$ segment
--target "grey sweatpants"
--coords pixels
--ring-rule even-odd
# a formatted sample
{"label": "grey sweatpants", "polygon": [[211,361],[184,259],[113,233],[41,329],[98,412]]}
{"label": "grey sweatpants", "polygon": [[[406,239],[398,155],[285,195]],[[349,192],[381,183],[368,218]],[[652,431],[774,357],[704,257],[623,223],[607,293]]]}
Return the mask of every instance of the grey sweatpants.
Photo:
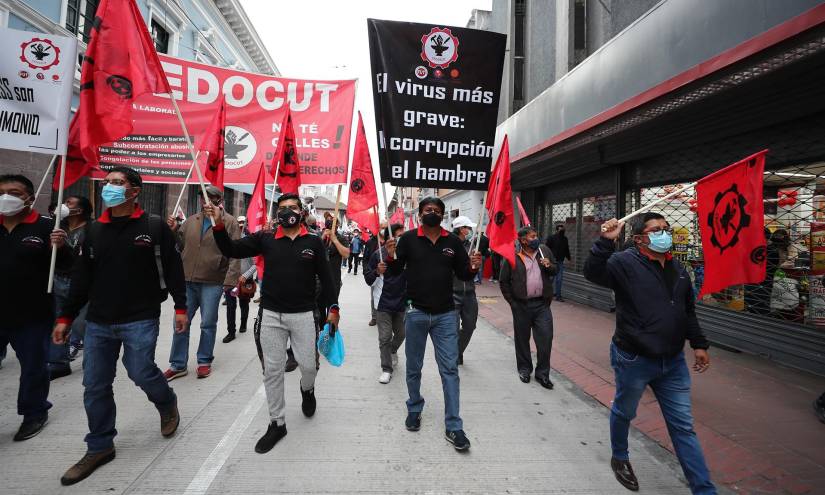
{"label": "grey sweatpants", "polygon": [[397,353],[405,338],[405,328],[404,324],[405,312],[391,312],[377,311],[376,318],[378,329],[380,357],[382,370],[389,373],[393,373],[392,355]]}
{"label": "grey sweatpants", "polygon": [[316,340],[315,325],[312,311],[300,313],[281,313],[264,310],[260,334],[260,341],[263,353],[264,365],[264,381],[271,421],[281,425],[285,424],[284,371],[286,359],[287,341],[291,340],[292,350],[301,372],[300,389],[307,391],[313,388],[317,372],[316,368],[315,345]]}

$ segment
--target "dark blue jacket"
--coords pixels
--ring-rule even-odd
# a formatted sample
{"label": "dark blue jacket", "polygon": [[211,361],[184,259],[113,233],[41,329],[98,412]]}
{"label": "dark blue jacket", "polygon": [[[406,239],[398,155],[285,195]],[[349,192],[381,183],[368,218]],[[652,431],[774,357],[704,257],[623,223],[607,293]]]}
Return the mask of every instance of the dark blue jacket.
{"label": "dark blue jacket", "polygon": [[[404,312],[407,298],[406,287],[406,278],[404,270],[398,275],[393,275],[387,270],[384,274],[383,287],[378,306],[376,310],[384,312]],[[368,264],[363,273],[366,283],[371,286],[378,277],[377,268],[379,261],[379,256],[386,258],[387,253],[385,249],[381,247],[380,251],[375,251],[371,256]]]}
{"label": "dark blue jacket", "polygon": [[710,345],[701,330],[695,312],[695,300],[689,276],[683,266],[675,259],[671,261],[676,272],[676,276],[672,291],[668,287],[661,270],[649,259],[634,248],[615,253],[615,243],[601,237],[593,246],[584,267],[584,274],[588,281],[614,290],[616,302],[616,329],[612,341],[623,350],[649,357],[668,357],[676,355],[684,348],[685,339],[689,340],[692,348],[707,349]]}

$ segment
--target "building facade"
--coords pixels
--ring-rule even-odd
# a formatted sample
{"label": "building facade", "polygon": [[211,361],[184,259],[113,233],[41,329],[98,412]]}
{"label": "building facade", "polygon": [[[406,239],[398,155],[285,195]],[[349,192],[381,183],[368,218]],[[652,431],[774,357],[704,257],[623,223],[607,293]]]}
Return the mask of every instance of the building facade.
{"label": "building facade", "polygon": [[[279,76],[278,70],[238,0],[136,0],[159,53],[216,66]],[[0,0],[0,25],[14,29],[77,37],[79,43],[78,53],[85,52],[99,0]],[[0,150],[0,173],[23,173],[37,184],[44,174],[52,158],[47,155],[6,150]],[[164,215],[170,212],[181,190],[179,185],[146,184],[142,193],[142,206],[152,213]],[[244,213],[248,202],[248,194],[244,194],[244,188],[227,187],[225,201],[228,212],[237,215]],[[95,201],[98,191],[94,181],[82,179],[66,190],[70,194],[84,195]],[[189,215],[200,209],[196,186],[190,186],[184,194],[184,209]],[[45,212],[53,194],[45,187],[36,204],[38,211]],[[78,66],[72,109],[76,109],[79,99],[79,70]]]}
{"label": "building facade", "polygon": [[[764,356],[781,363],[825,375],[825,142],[821,139],[825,126],[825,3],[814,0],[731,0],[703,3],[700,10],[692,0],[527,2],[523,0],[494,0],[491,27],[510,35],[505,87],[497,142],[509,135],[513,183],[534,223],[546,236],[557,224],[566,224],[573,258],[565,277],[565,297],[607,310],[612,304],[610,293],[585,281],[581,272],[590,247],[599,235],[599,224],[612,217],[620,217],[714,171],[760,150],[769,149],[764,180],[765,230],[770,257],[764,282],[734,287],[699,299],[698,314],[705,330],[716,344]],[[703,280],[704,266],[694,192],[690,189],[659,208],[674,228],[674,254],[688,267],[697,294]]]}

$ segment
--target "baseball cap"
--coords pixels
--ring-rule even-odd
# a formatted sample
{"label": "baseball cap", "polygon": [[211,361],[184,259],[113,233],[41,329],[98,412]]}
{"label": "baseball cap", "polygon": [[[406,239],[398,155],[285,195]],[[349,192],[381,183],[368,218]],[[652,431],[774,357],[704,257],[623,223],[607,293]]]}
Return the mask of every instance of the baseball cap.
{"label": "baseball cap", "polygon": [[238,216],[237,219],[238,222],[246,222],[246,217],[244,216]]}
{"label": "baseball cap", "polygon": [[452,221],[452,228],[455,229],[463,227],[475,228],[476,224],[471,221],[469,217],[463,216],[459,216]]}

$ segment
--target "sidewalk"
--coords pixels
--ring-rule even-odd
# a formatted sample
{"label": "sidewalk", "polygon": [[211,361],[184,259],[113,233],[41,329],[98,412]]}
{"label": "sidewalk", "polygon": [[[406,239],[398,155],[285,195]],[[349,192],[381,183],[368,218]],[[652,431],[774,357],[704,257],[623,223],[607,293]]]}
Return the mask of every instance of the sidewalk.
{"label": "sidewalk", "polygon": [[[752,494],[825,494],[825,427],[813,414],[811,402],[825,390],[825,378],[783,367],[759,357],[711,348],[711,370],[701,375],[692,373],[693,406],[697,432],[703,445],[714,480],[738,492]],[[614,395],[613,373],[609,361],[608,347],[615,323],[615,315],[577,304],[553,302],[552,307],[554,318],[554,334],[552,367],[608,408]],[[476,290],[480,300],[480,314],[506,335],[512,335],[512,318],[509,306],[503,299],[497,284],[486,281]],[[633,425],[668,450],[673,450],[660,410],[652,393],[647,390]],[[515,371],[513,355],[510,366],[514,375]],[[472,345],[467,355],[472,359]]]}
{"label": "sidewalk", "polygon": [[[406,390],[403,353],[392,383],[383,386],[376,381],[380,373],[376,327],[366,326],[369,319],[368,291],[362,277],[344,274],[342,297],[342,330],[347,346],[346,363],[335,369],[323,361],[317,383],[318,410],[314,418],[304,418],[300,411],[299,371],[286,377],[286,421],[289,434],[267,455],[256,454],[252,448],[269,423],[261,382],[261,371],[250,332],[229,344],[217,343],[212,377],[195,379],[191,352],[189,376],[173,381],[183,421],[174,438],[161,438],[157,411],[126,377],[121,366],[114,388],[118,405],[116,459],[76,486],[60,487],[59,476],[85,452],[86,419],[82,404],[80,362],[72,363],[76,373],[53,382],[51,421],[40,435],[22,444],[10,441],[19,424],[15,404],[19,367],[11,355],[0,372],[0,450],[0,494],[249,494],[253,493],[372,494],[408,493],[415,494],[626,494],[609,469],[607,410],[564,377],[557,378],[555,391],[547,391],[535,383],[523,385],[512,371],[512,341],[481,319],[462,370],[462,414],[473,449],[467,454],[459,454],[444,440],[442,391],[430,345],[424,365],[422,391],[427,400],[420,432],[410,433],[404,427]],[[643,494],[689,494],[673,455],[634,429],[630,443]],[[166,364],[171,337],[171,305],[165,304],[157,360],[163,368]],[[223,337],[225,313],[222,306],[218,337]]]}

